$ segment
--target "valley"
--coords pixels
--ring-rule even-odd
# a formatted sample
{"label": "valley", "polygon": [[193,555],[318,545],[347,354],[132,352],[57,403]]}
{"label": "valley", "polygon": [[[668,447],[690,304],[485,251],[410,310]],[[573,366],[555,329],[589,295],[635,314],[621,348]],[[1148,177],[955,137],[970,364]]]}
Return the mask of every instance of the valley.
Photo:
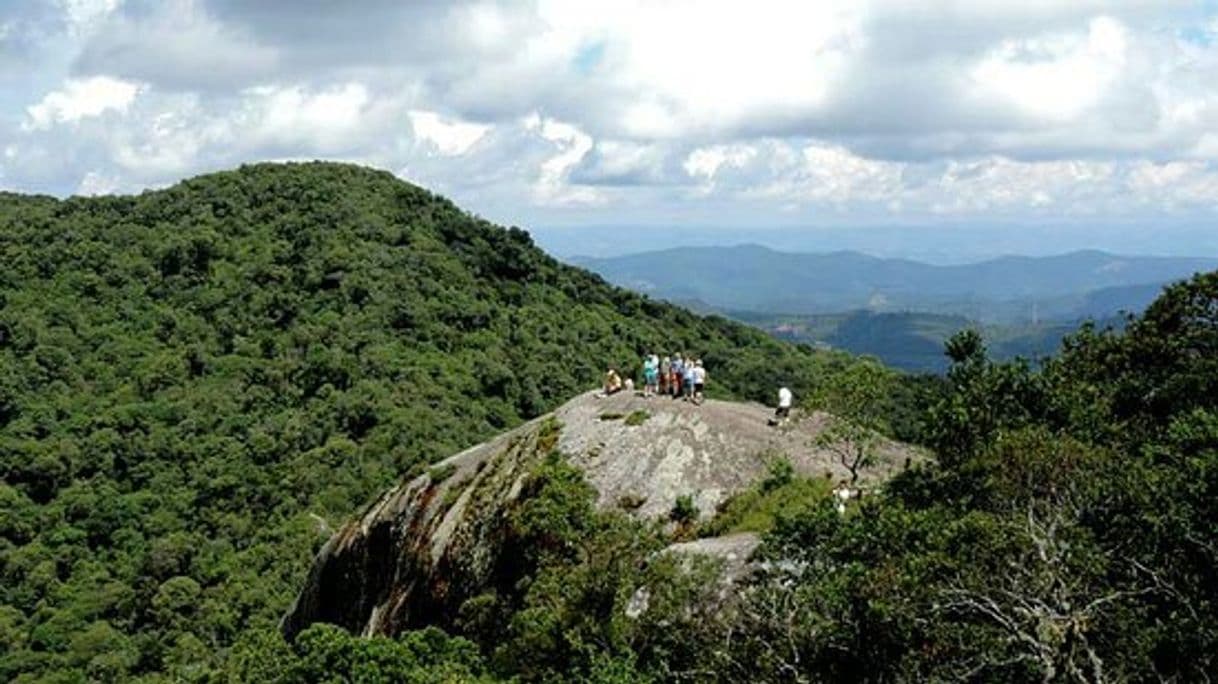
{"label": "valley", "polygon": [[898,259],[882,259],[851,252],[824,254],[785,253],[754,245],[710,247],[592,259],[573,258],[614,283],[707,313],[718,313],[760,328],[781,339],[874,356],[893,367],[912,372],[943,373],[949,362],[942,352],[944,343],[959,330],[975,329],[982,333],[993,357],[1002,360],[1021,358],[1036,362],[1058,350],[1063,338],[1087,321],[1100,328],[1124,326],[1126,314],[1140,312],[1171,282],[1218,266],[1218,259],[1166,257],[1125,257],[1094,251],[1078,252],[1051,257],[1008,257],[964,265],[939,266]]}

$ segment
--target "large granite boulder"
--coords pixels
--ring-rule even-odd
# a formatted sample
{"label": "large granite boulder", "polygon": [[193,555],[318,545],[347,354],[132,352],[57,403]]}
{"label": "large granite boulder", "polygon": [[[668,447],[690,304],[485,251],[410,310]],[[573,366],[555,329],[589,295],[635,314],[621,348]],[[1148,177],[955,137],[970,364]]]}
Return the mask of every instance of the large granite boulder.
{"label": "large granite boulder", "polygon": [[[580,469],[597,492],[599,508],[617,508],[643,518],[666,517],[679,496],[692,496],[701,517],[710,517],[724,500],[764,477],[773,458],[784,455],[800,474],[839,480],[849,476],[832,451],[816,446],[816,438],[832,418],[821,414],[807,415],[779,429],[766,424],[772,411],[763,406],[709,400],[700,406],[678,400],[621,394],[606,398],[587,392],[551,413],[436,464],[429,471],[389,490],[333,536],[318,553],[307,582],[282,625],[289,638],[316,621],[330,622],[362,634],[395,634],[405,629],[443,622],[464,601],[492,582],[500,558],[513,551],[504,547],[505,512],[519,495],[528,472],[555,447]],[[863,472],[861,485],[879,482],[921,455],[904,444],[882,441],[874,464]],[[673,551],[719,555],[738,569],[758,540],[739,536],[720,542],[708,540],[673,547]]]}

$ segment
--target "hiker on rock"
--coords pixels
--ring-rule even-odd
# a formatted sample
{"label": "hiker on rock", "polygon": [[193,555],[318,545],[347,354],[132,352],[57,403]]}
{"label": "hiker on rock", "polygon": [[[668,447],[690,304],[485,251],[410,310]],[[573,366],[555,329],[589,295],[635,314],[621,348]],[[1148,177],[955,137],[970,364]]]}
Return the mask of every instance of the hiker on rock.
{"label": "hiker on rock", "polygon": [[614,368],[609,368],[604,378],[603,391],[604,395],[608,396],[616,393],[622,389],[622,379]]}
{"label": "hiker on rock", "polygon": [[676,399],[682,395],[682,384],[684,373],[684,362],[680,353],[676,353],[674,357],[671,368],[672,376],[670,384],[670,395],[672,399]]}
{"label": "hiker on rock", "polygon": [[785,423],[789,416],[791,407],[793,402],[793,394],[789,388],[783,386],[778,391],[778,406],[775,412],[774,419],[770,422],[775,425],[779,425]]}
{"label": "hiker on rock", "polygon": [[692,359],[688,359],[684,366],[684,371],[682,381],[682,385],[684,393],[684,400],[688,401],[692,400],[694,393],[694,387],[696,380],[696,367],[695,363]]}
{"label": "hiker on rock", "polygon": [[671,381],[671,375],[672,363],[670,357],[665,356],[662,360],[659,366],[659,394],[668,394]]}
{"label": "hiker on rock", "polygon": [[703,401],[706,378],[706,372],[701,359],[695,360],[693,371],[693,389],[692,396],[693,400],[696,404],[700,405]]}
{"label": "hiker on rock", "polygon": [[643,367],[644,385],[644,397],[650,397],[657,393],[658,389],[659,375],[659,364],[656,355],[650,355],[645,358]]}

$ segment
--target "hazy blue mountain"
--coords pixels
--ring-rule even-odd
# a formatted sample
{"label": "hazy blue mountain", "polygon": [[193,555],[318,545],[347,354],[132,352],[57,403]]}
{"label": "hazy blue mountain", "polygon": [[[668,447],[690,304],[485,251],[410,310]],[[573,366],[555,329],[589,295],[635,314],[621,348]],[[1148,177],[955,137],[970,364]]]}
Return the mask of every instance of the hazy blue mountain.
{"label": "hazy blue mountain", "polygon": [[1074,308],[1074,313],[1081,318],[1096,318],[1106,316],[1118,311],[1140,312],[1162,294],[1162,286],[1158,284],[1143,284],[1105,288],[1087,293],[1080,304]]}
{"label": "hazy blue mountain", "polygon": [[880,312],[916,311],[960,315],[987,322],[1068,321],[1143,308],[1164,284],[1218,267],[1218,258],[1121,256],[1099,251],[1081,251],[1046,257],[1005,257],[964,265],[934,265],[906,259],[881,258],[851,251],[812,254],[779,252],[755,244],[726,247],[690,247],[605,258],[573,258],[574,262],[599,273],[613,283],[669,300],[701,302],[714,309],[794,314],[822,314],[863,309]]}
{"label": "hazy blue mountain", "polygon": [[[1047,322],[1011,325],[982,325],[963,316],[912,312],[882,313],[855,311],[845,313],[801,316],[732,312],[732,317],[760,328],[781,339],[875,356],[888,365],[912,372],[943,372],[948,366],[943,343],[954,333],[967,328],[979,329],[985,339],[993,358],[1004,360],[1020,357],[1035,360],[1056,352],[1064,336],[1078,330],[1078,322]],[[1124,320],[1116,316],[1096,319],[1098,327],[1121,327]]]}
{"label": "hazy blue mountain", "polygon": [[1210,223],[1166,226],[1131,223],[1108,225],[1097,231],[1094,226],[1062,223],[1032,225],[997,222],[971,222],[966,225],[950,222],[931,225],[798,225],[743,228],[683,225],[641,226],[532,226],[529,233],[546,251],[566,259],[581,256],[602,258],[652,251],[674,245],[693,246],[724,246],[742,244],[758,244],[778,251],[801,253],[855,251],[882,257],[905,258],[936,264],[972,263],[1012,254],[1045,256],[1093,248],[1111,253],[1174,256],[1218,255],[1218,233]]}

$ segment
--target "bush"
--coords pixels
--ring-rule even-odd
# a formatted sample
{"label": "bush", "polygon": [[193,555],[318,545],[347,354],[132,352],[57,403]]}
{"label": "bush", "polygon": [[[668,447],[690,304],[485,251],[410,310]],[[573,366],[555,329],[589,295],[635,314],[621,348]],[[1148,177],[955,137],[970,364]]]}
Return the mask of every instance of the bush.
{"label": "bush", "polygon": [[831,495],[831,483],[823,478],[805,478],[796,476],[788,460],[779,458],[772,461],[768,477],[723,502],[712,519],[704,524],[699,531],[700,536],[714,536],[742,532],[766,533],[774,529],[780,520],[798,516],[815,507],[823,505]]}
{"label": "bush", "polygon": [[700,512],[696,505],[692,495],[686,494],[677,497],[669,514],[669,518],[680,525],[687,524],[691,524],[697,520]]}

